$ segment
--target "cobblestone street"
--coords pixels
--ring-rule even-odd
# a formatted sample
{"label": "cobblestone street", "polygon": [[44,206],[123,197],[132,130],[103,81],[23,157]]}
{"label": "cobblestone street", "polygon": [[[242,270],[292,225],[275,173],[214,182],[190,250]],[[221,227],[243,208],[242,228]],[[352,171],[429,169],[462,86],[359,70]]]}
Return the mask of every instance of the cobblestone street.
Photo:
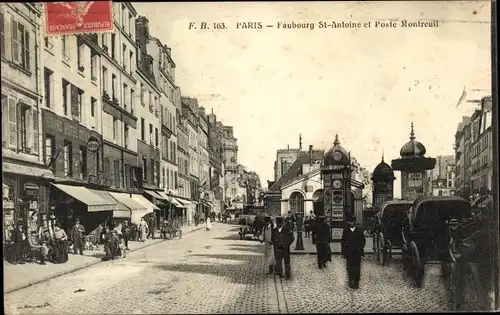
{"label": "cobblestone street", "polygon": [[91,314],[104,313],[117,314],[166,313],[170,314],[189,313],[290,313],[323,312],[446,311],[446,295],[439,276],[439,266],[427,265],[427,276],[423,289],[415,289],[410,281],[403,278],[399,263],[396,259],[390,267],[377,266],[370,255],[364,261],[360,291],[347,290],[343,259],[335,255],[327,270],[320,270],[315,266],[315,255],[292,255],[292,280],[280,282],[264,276],[265,264],[260,242],[240,241],[235,225],[215,224],[212,231],[198,231],[187,235],[181,240],[162,243],[132,253],[124,259],[100,264],[5,295],[5,314]]}

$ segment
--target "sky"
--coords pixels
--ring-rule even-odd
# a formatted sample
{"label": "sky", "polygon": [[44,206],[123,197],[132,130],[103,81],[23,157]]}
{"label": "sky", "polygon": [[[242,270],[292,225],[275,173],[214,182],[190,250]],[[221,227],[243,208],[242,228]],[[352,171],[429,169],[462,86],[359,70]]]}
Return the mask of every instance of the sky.
{"label": "sky", "polygon": [[[239,163],[258,173],[264,186],[267,180],[273,180],[273,167],[277,148],[298,147],[299,132],[302,134],[303,148],[330,149],[337,133],[342,146],[352,153],[361,165],[371,170],[379,163],[383,151],[387,162],[398,157],[400,148],[409,140],[410,124],[414,122],[416,139],[426,146],[428,156],[453,154],[454,135],[461,116],[471,114],[471,106],[455,106],[464,89],[491,89],[491,14],[489,2],[374,2],[310,2],[132,3],[140,15],[145,15],[150,22],[150,33],[172,49],[172,56],[176,64],[176,84],[181,87],[182,95],[198,98],[200,104],[217,115],[224,124],[233,126],[239,147]],[[399,26],[394,28],[356,28],[318,29],[318,22],[370,22],[393,20]],[[399,28],[402,19],[413,20],[439,20],[438,28]],[[316,29],[276,29],[277,22],[314,23]],[[236,22],[260,22],[265,26],[261,29],[237,29]],[[226,29],[199,29],[202,21],[212,26],[214,22],[224,22]],[[395,197],[400,196],[399,180],[395,180]],[[189,29],[190,22],[194,22],[198,29]]]}

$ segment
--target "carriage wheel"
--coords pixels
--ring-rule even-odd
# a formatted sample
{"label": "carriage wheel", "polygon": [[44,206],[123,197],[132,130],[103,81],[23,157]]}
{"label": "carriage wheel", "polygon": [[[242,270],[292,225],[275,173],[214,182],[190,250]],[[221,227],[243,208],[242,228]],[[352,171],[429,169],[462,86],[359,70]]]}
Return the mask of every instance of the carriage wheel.
{"label": "carriage wheel", "polygon": [[415,282],[416,287],[420,288],[421,287],[423,283],[424,273],[424,266],[423,266],[418,248],[415,242],[411,241],[410,243],[412,255],[412,275]]}
{"label": "carriage wheel", "polygon": [[384,235],[385,234],[381,233],[379,235],[379,250],[381,251],[380,256],[380,261],[381,265],[385,265],[387,260],[387,246]]}
{"label": "carriage wheel", "polygon": [[406,244],[403,244],[402,247],[402,258],[403,272],[404,276],[407,276],[408,268],[408,248]]}

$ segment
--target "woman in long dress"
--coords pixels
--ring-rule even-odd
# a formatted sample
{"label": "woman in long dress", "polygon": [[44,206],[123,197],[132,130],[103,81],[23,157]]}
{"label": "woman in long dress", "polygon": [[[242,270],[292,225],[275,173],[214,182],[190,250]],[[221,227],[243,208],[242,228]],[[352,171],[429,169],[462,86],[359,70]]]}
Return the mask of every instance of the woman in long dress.
{"label": "woman in long dress", "polygon": [[140,241],[142,242],[146,241],[147,235],[147,224],[144,219],[145,218],[141,218],[141,220],[139,224],[139,227],[141,232]]}
{"label": "woman in long dress", "polygon": [[273,223],[270,217],[265,217],[264,220],[265,221],[264,225],[263,232],[261,235],[261,242],[264,242],[265,246],[264,247],[264,252],[267,264],[269,269],[267,275],[269,275],[273,273],[275,268],[276,263],[275,258],[273,245],[272,241],[272,237]]}
{"label": "woman in long dress", "polygon": [[211,220],[209,216],[207,216],[206,219],[206,230],[209,231],[212,227]]}

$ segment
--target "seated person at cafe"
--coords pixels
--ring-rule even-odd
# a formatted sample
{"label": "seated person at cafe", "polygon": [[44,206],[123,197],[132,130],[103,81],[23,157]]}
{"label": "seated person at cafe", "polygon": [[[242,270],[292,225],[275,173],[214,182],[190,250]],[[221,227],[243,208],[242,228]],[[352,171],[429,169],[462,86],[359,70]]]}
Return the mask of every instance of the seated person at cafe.
{"label": "seated person at cafe", "polygon": [[31,235],[28,238],[28,243],[31,251],[40,262],[40,264],[45,265],[45,260],[48,254],[48,248],[42,244],[37,236],[37,232],[35,231],[31,231]]}
{"label": "seated person at cafe", "polygon": [[167,234],[169,229],[168,226],[168,221],[166,220],[164,220],[161,226],[160,233],[160,237],[165,240],[167,239]]}

